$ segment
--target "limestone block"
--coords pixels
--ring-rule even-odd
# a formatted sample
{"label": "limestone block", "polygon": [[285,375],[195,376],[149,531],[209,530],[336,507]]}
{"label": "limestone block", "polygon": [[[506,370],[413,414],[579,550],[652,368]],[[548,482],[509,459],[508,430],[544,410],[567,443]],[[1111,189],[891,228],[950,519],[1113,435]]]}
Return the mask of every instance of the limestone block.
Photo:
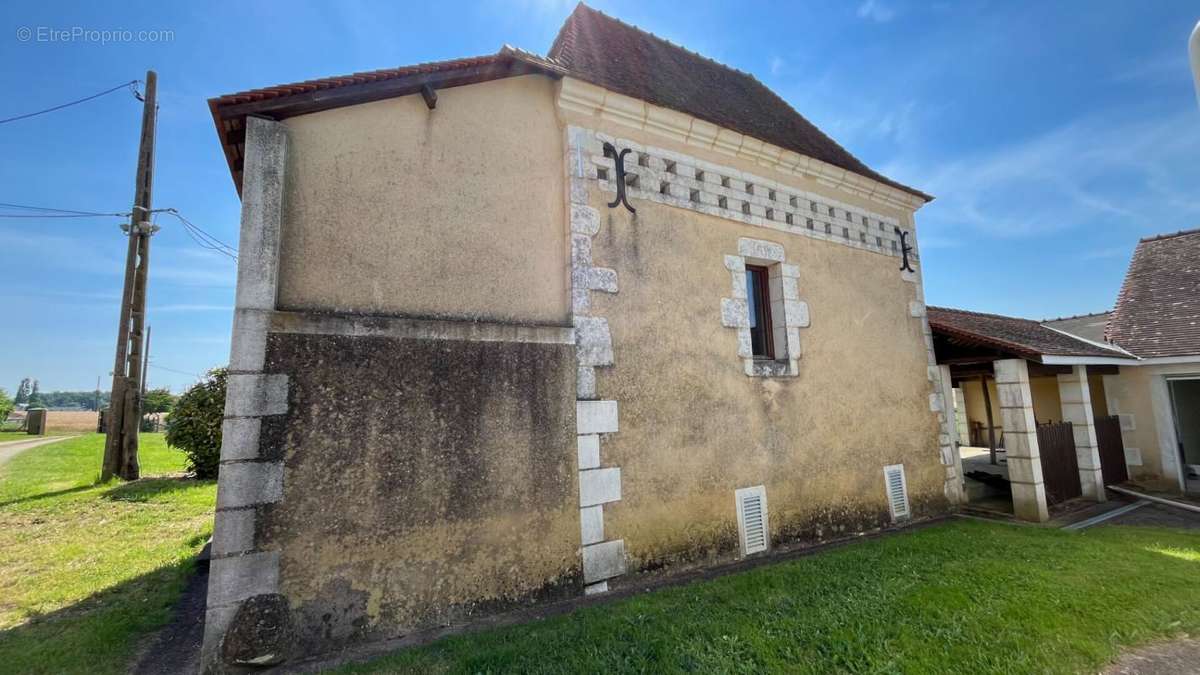
{"label": "limestone block", "polygon": [[617,401],[577,401],[576,406],[577,434],[614,433],[618,431],[618,410]]}
{"label": "limestone block", "polygon": [[579,366],[607,366],[613,364],[612,340],[607,319],[595,317],[576,316],[574,320],[576,331],[576,350]]}
{"label": "limestone block", "polygon": [[721,317],[722,325],[726,327],[749,327],[749,318],[747,300],[736,298],[723,298],[721,302]]}
{"label": "limestone block", "polygon": [[589,236],[593,236],[599,232],[600,224],[600,219],[599,212],[593,207],[582,205],[572,204],[570,209],[571,227],[572,232]]}
{"label": "limestone block", "polygon": [[583,567],[585,584],[605,580],[625,573],[624,546],[623,540],[614,540],[583,547]]}
{"label": "limestone block", "polygon": [[600,449],[599,436],[596,434],[577,435],[578,469],[583,470],[598,468],[600,465]]}
{"label": "limestone block", "polygon": [[580,491],[580,507],[594,506],[621,500],[621,479],[620,468],[611,467],[585,470],[579,471]]}
{"label": "limestone block", "polygon": [[218,484],[217,509],[235,508],[260,504],[277,502],[282,498],[283,478],[283,464],[278,462],[236,462],[222,464],[220,468],[220,480]]}
{"label": "limestone block", "polygon": [[762,240],[746,238],[738,238],[738,251],[740,256],[780,262],[784,260],[784,249],[782,245]]}
{"label": "limestone block", "polygon": [[261,594],[277,592],[279,587],[279,551],[269,551],[230,557],[213,559],[210,564],[210,576],[208,600],[208,606],[212,608],[233,603]]}
{"label": "limestone block", "polygon": [[580,512],[581,530],[581,541],[584,546],[598,543],[604,541],[604,530],[603,507],[598,505],[594,506],[581,508]]}

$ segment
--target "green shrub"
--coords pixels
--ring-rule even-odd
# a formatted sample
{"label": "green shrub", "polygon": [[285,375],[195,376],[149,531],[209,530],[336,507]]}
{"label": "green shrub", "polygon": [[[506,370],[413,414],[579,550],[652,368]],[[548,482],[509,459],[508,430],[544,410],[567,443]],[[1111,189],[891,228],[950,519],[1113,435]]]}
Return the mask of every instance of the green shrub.
{"label": "green shrub", "polygon": [[167,422],[166,440],[167,444],[186,453],[188,470],[198,478],[217,478],[221,441],[221,429],[225,405],[227,369],[217,368],[209,371],[204,378],[191,387],[179,397]]}

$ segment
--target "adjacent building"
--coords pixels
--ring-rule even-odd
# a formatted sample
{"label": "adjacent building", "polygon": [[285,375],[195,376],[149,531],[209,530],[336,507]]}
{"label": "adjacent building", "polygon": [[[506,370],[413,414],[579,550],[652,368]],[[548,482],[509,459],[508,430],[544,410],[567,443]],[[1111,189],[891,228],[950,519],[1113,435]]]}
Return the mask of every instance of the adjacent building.
{"label": "adjacent building", "polygon": [[449,624],[523,605],[609,591],[650,572],[666,574],[943,513],[962,498],[953,417],[946,414],[951,374],[937,367],[924,304],[914,213],[932,197],[869,169],[749,74],[739,72],[581,5],[570,15],[545,58],[506,46],[495,54],[272,87],[214,98],[212,115],[243,205],[237,294],[204,652],[207,666],[275,662]]}

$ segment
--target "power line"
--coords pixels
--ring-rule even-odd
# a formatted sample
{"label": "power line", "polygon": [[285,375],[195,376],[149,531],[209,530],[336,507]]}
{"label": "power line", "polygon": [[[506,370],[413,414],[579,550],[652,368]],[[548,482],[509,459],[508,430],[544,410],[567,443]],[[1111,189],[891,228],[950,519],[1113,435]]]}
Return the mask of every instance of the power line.
{"label": "power line", "polygon": [[0,119],[0,124],[3,124],[20,120],[55,111],[92,100],[124,88],[128,87],[133,95],[140,100],[140,97],[136,90],[135,86],[140,80],[132,80],[93,95],[56,106],[38,111],[4,119]]}
{"label": "power line", "polygon": [[177,218],[184,226],[187,233],[198,245],[226,256],[235,261],[237,260],[237,249],[223,242],[194,224],[173,208],[163,209],[167,213]]}
{"label": "power line", "polygon": [[201,375],[194,373],[180,370],[158,365],[151,361],[148,365],[152,368],[183,375],[186,375],[198,378],[202,377]]}
{"label": "power line", "polygon": [[113,215],[128,216],[129,214],[106,213],[91,211],[86,211],[35,206],[0,202],[0,207],[12,208],[48,212],[52,212],[70,214],[85,215],[106,216]]}

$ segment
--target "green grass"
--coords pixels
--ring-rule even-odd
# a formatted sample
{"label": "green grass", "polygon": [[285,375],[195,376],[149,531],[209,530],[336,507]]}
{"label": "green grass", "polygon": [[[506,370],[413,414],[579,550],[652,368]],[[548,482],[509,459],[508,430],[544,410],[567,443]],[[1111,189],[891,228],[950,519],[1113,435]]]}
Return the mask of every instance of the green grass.
{"label": "green grass", "polygon": [[28,450],[0,467],[0,671],[25,673],[124,672],[139,645],[139,641],[169,620],[171,609],[191,571],[192,559],[210,534],[216,483],[182,479],[183,454],[167,448],[161,434],[142,434],[140,450],[142,481],[96,485],[105,437],[91,434]]}
{"label": "green grass", "polygon": [[423,648],[399,652],[368,664],[344,668],[342,672],[484,673],[489,672],[651,672],[1062,673],[1095,672],[1125,647],[1200,629],[1200,534],[1165,529],[1102,527],[1079,533],[969,521],[958,521],[906,534],[854,544],[839,550],[683,587],[668,589],[530,624],[445,639]]}

